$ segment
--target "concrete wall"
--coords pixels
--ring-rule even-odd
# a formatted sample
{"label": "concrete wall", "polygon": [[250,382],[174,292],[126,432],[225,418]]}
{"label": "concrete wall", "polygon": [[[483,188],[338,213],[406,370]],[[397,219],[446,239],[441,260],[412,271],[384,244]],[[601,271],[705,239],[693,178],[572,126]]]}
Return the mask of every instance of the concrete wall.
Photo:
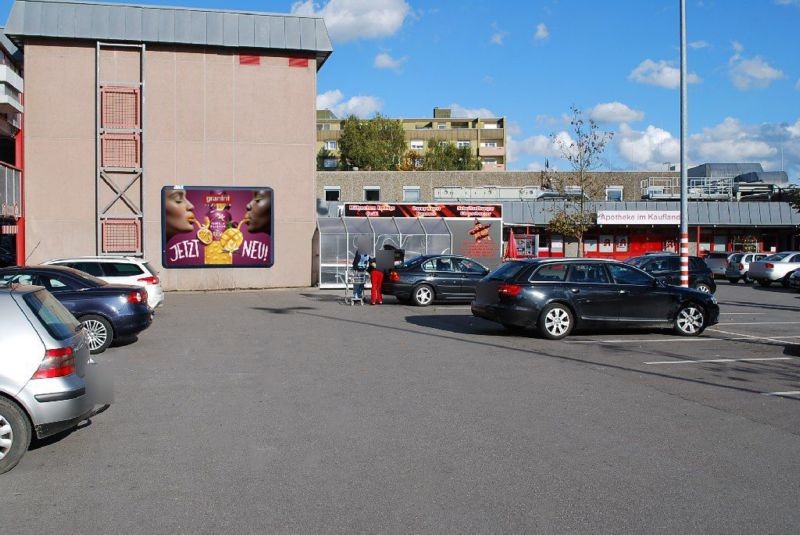
{"label": "concrete wall", "polygon": [[[515,171],[494,172],[480,171],[420,171],[408,172],[394,171],[390,172],[372,171],[317,171],[317,198],[324,198],[324,186],[339,186],[341,190],[341,200],[345,202],[356,201],[363,201],[363,186],[381,186],[381,200],[388,202],[399,202],[403,200],[403,186],[420,186],[421,201],[433,201],[433,188],[458,186],[473,187],[490,185],[499,186],[541,186],[541,172]],[[589,173],[600,182],[606,185],[623,185],[624,200],[641,200],[640,181],[651,176],[680,176],[675,172],[639,172],[610,171]]]}
{"label": "concrete wall", "polygon": [[[316,66],[313,58],[305,68],[289,67],[287,57],[262,56],[260,65],[240,65],[238,55],[230,50],[175,47],[148,47],[145,61],[144,228],[145,257],[155,266],[161,266],[161,187],[174,184],[220,186],[272,186],[275,195],[274,266],[268,269],[225,269],[159,270],[165,289],[205,289],[304,286],[311,283],[312,239],[316,224],[314,208]],[[29,264],[34,264],[49,258],[95,254],[95,44],[26,43],[26,198]],[[135,75],[138,64],[128,52],[108,52],[101,57],[104,80],[117,76],[126,80]]]}

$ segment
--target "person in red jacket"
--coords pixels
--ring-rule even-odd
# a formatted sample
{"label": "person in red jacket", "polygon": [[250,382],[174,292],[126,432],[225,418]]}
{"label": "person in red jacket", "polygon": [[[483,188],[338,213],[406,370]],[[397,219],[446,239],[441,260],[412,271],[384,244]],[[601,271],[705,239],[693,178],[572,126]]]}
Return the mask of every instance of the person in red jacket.
{"label": "person in red jacket", "polygon": [[369,269],[372,287],[371,290],[371,305],[382,304],[382,286],[384,274],[377,266],[375,259],[370,259]]}

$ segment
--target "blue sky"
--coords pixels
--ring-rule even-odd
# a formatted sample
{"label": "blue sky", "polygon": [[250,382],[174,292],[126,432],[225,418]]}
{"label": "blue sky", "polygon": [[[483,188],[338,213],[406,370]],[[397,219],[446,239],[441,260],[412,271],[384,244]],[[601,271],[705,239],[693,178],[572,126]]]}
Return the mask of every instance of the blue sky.
{"label": "blue sky", "polygon": [[[509,126],[509,170],[539,169],[547,158],[556,168],[566,168],[549,136],[570,129],[563,119],[574,104],[616,136],[607,150],[608,169],[663,170],[666,162],[679,162],[678,0],[503,0],[323,0],[319,1],[265,0],[168,0],[164,3],[153,0],[141,3],[320,15],[324,17],[334,44],[334,53],[318,75],[318,104],[335,110],[341,117],[351,112],[367,118],[377,113],[392,117],[427,117],[435,106],[452,107],[458,115],[506,116]],[[689,89],[689,164],[716,161],[761,161],[768,170],[785,169],[796,182],[800,176],[800,0],[687,0]],[[0,7],[6,17],[12,2],[0,0]]]}

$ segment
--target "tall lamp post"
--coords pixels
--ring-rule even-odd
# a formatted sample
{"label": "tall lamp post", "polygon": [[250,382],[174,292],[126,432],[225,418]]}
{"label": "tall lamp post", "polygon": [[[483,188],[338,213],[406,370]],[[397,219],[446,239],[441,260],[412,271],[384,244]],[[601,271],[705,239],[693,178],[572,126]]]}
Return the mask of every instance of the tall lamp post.
{"label": "tall lamp post", "polygon": [[681,287],[689,287],[689,265],[688,248],[689,244],[688,233],[688,202],[686,156],[686,139],[688,135],[687,107],[687,64],[686,41],[686,17],[685,0],[680,0],[680,126],[680,256],[681,272],[680,277]]}

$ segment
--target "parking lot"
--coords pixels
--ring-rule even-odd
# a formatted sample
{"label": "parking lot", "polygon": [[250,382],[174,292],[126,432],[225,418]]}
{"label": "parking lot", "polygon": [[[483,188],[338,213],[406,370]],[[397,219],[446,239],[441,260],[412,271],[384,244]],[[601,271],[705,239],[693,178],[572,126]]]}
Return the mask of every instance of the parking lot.
{"label": "parking lot", "polygon": [[800,293],[719,283],[720,323],[696,338],[680,338],[667,331],[579,332],[563,341],[547,341],[530,334],[510,335],[500,326],[472,317],[468,305],[408,307],[388,299],[384,306],[346,306],[339,291],[306,290],[169,294],[152,327],[133,344],[112,348],[97,359],[116,376],[116,399],[112,407],[72,433],[35,445],[16,469],[1,477],[0,523],[9,534],[58,529],[84,533],[307,532],[600,532],[793,533],[800,524]]}

